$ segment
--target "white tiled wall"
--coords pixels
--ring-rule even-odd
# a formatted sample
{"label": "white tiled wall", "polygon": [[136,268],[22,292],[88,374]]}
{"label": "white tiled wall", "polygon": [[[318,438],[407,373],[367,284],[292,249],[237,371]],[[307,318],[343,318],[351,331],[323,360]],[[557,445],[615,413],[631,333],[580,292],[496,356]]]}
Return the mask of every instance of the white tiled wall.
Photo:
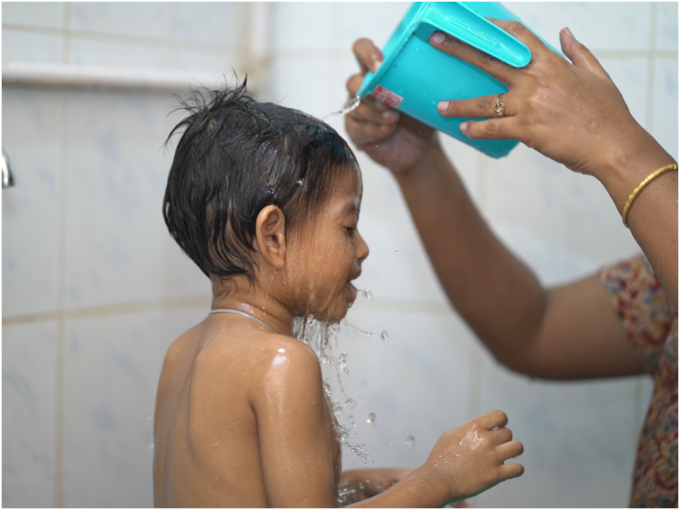
{"label": "white tiled wall", "polygon": [[[3,193],[3,506],[151,506],[151,423],[155,386],[165,349],[178,334],[203,318],[210,303],[208,280],[170,240],[162,220],[161,203],[172,154],[161,147],[177,116],[168,115],[177,102],[169,93],[4,86],[3,91],[3,146],[10,156],[17,185]],[[483,349],[448,304],[430,266],[399,191],[390,174],[359,153],[365,186],[360,227],[371,248],[359,286],[373,290],[373,300],[359,300],[348,316],[349,322],[376,335],[366,339],[343,328],[339,348],[347,354],[349,373],[335,389],[338,398],[358,400],[357,406],[346,405],[342,420],[354,419],[350,441],[364,444],[370,461],[382,466],[413,466],[423,462],[439,434],[493,408],[506,410],[516,437],[525,443],[525,476],[498,486],[470,501],[474,506],[626,506],[636,442],[651,387],[646,379],[561,384],[527,380],[500,367]],[[252,5],[235,3],[3,3],[3,62],[34,62],[192,70],[229,73],[241,63]],[[594,179],[572,173],[522,146],[504,160],[490,160],[446,136],[442,141],[493,230],[549,284],[577,278],[639,250],[603,189]],[[677,158],[677,3],[519,3],[506,5],[557,48],[557,31],[566,25],[596,54],[621,90],[634,116]],[[258,96],[323,117],[342,106],[346,99],[345,82],[358,69],[350,48],[356,38],[369,37],[382,46],[408,7],[406,3],[277,3],[268,5],[271,24],[271,57]],[[347,450],[345,467],[361,467],[363,462]],[[341,118],[329,122],[344,134]]]}

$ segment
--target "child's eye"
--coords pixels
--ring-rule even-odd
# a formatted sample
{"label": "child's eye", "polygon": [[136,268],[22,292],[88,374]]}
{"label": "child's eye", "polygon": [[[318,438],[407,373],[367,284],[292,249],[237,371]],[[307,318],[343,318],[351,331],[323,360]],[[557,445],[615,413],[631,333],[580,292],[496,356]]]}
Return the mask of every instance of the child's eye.
{"label": "child's eye", "polygon": [[346,229],[348,233],[349,236],[353,236],[356,231],[356,228],[354,227],[347,227]]}

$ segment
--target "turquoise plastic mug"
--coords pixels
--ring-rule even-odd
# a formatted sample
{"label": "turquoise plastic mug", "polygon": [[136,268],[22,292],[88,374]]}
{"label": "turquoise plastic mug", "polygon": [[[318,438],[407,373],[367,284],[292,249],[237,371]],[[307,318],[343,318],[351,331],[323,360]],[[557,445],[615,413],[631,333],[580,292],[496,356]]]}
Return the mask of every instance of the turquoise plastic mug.
{"label": "turquoise plastic mug", "polygon": [[508,140],[475,140],[468,138],[460,132],[459,125],[470,118],[446,118],[440,115],[436,107],[441,100],[464,99],[507,92],[507,87],[479,68],[438,50],[429,44],[429,38],[436,31],[444,32],[518,69],[525,66],[531,61],[531,52],[523,43],[486,19],[488,17],[505,20],[520,20],[499,2],[426,2],[413,4],[383,49],[384,61],[376,72],[367,74],[358,95],[362,97],[370,95],[383,101],[388,105],[429,125],[495,158],[506,156],[519,142]]}

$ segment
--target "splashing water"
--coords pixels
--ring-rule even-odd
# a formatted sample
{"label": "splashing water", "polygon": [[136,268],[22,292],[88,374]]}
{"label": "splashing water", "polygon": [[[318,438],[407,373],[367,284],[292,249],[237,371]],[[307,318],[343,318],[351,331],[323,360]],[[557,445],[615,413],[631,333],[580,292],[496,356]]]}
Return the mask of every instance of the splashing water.
{"label": "splashing water", "polygon": [[389,335],[387,331],[382,331],[381,335],[381,339],[384,341],[390,340],[389,339]]}
{"label": "splashing water", "polygon": [[332,113],[322,119],[325,122],[334,118],[343,116],[353,111],[359,106],[361,102],[361,98],[357,95],[351,102],[342,109]]}
{"label": "splashing water", "polygon": [[371,290],[369,289],[364,290],[358,289],[357,290],[357,294],[358,296],[362,296],[369,300],[372,299],[373,295]]}
{"label": "splashing water", "polygon": [[[336,369],[339,389],[344,396],[346,405],[356,405],[356,401],[347,396],[342,383],[341,373],[348,375],[349,371],[346,366],[347,353],[343,352],[337,357],[331,354],[331,342],[337,346],[337,336],[340,330],[339,324],[331,324],[319,321],[312,316],[304,318],[295,318],[293,325],[293,335],[298,339],[312,348],[318,356],[320,363],[333,365]],[[358,456],[367,464],[369,457],[363,444],[354,444],[349,441],[349,430],[339,422],[338,415],[343,412],[343,406],[333,400],[329,380],[323,380],[323,386],[325,397],[333,418],[333,426],[337,433],[340,443],[345,446],[353,453]],[[352,426],[357,426],[352,420]]]}
{"label": "splashing water", "polygon": [[369,338],[375,336],[375,334],[370,332],[365,331],[355,326],[350,323],[345,319],[343,319],[342,323],[348,327],[352,332]]}
{"label": "splashing water", "polygon": [[375,414],[371,412],[368,416],[366,421],[370,424],[370,423],[374,423],[374,422],[376,418]]}

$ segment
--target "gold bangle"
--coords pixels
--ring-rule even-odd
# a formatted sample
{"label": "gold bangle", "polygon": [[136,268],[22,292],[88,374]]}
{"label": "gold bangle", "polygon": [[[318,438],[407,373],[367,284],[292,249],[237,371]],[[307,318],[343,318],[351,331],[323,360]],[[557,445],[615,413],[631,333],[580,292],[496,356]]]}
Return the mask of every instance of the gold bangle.
{"label": "gold bangle", "polygon": [[637,197],[648,184],[656,178],[665,173],[672,170],[678,170],[678,164],[670,164],[659,169],[647,176],[633,192],[629,197],[622,213],[622,218],[624,226],[628,229],[628,216],[630,208]]}

